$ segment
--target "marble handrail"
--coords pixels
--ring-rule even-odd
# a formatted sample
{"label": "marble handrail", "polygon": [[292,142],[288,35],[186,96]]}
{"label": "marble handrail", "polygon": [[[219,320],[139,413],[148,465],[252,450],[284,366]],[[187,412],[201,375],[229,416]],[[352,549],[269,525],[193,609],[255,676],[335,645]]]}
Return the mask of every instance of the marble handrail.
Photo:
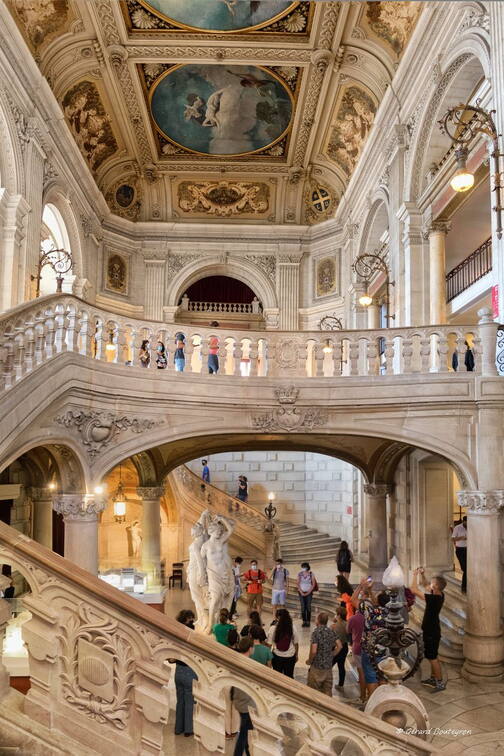
{"label": "marble handrail", "polygon": [[[292,680],[230,650],[123,593],[7,525],[0,523],[0,553],[2,561],[23,575],[31,591],[22,599],[31,616],[23,626],[23,638],[28,654],[31,687],[24,700],[24,715],[58,733],[71,733],[72,739],[98,754],[120,753],[126,755],[163,753],[163,734],[170,712],[166,685],[172,673],[166,661],[181,660],[198,674],[192,690],[197,704],[194,710],[194,736],[206,753],[224,752],[226,703],[231,685],[242,689],[253,698],[253,751],[258,754],[276,754],[284,739],[281,721],[295,719],[307,734],[306,746],[315,753],[329,754],[346,747],[367,756],[381,752],[418,756],[436,753],[436,749],[418,738],[398,733],[396,728]],[[0,613],[0,632],[3,636],[8,616]],[[0,674],[3,682],[7,673],[0,659]],[[9,687],[1,686],[0,696],[5,696]]]}
{"label": "marble handrail", "polygon": [[[221,374],[244,380],[250,377],[314,377],[339,378],[363,376],[378,380],[381,376],[444,373],[451,371],[455,352],[459,368],[463,369],[466,340],[471,344],[475,358],[474,373],[497,374],[494,369],[497,326],[487,314],[478,325],[441,325],[369,330],[323,331],[253,331],[154,323],[115,314],[69,295],[56,295],[25,303],[0,318],[0,390],[9,388],[42,364],[64,352],[74,352],[89,358],[128,367],[140,366],[139,353],[142,342],[149,342],[150,363],[146,369],[155,371],[159,375],[175,374],[175,336],[184,333],[185,372],[207,374],[207,360],[210,350],[217,350]],[[159,340],[165,344],[167,361],[166,370],[156,370],[156,345]],[[486,335],[482,341],[482,326]]]}

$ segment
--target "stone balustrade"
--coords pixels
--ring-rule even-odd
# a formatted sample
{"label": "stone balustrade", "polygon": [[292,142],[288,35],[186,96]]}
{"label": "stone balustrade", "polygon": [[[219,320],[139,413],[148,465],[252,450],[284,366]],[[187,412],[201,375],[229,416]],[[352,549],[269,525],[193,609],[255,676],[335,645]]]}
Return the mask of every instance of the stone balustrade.
{"label": "stone balustrade", "polygon": [[216,314],[260,314],[260,304],[258,299],[251,303],[236,303],[191,301],[187,300],[184,307],[184,300],[181,305],[182,309],[190,312]]}
{"label": "stone balustrade", "polygon": [[[146,756],[163,752],[163,735],[169,716],[168,683],[177,659],[189,665],[197,675],[193,690],[196,703],[194,715],[194,734],[201,754],[225,753],[225,705],[232,686],[242,689],[253,699],[255,707],[250,709],[254,727],[251,737],[254,756],[277,755],[287,743],[293,727],[304,736],[305,751],[315,754],[351,752],[357,756],[395,754],[426,755],[436,750],[418,738],[398,733],[394,727],[334,700],[234,652],[119,591],[0,522],[0,560],[22,574],[30,588],[22,602],[32,615],[21,630],[28,653],[31,687],[24,700],[24,714],[46,733],[65,734],[87,752]],[[9,615],[0,613],[0,636]],[[6,697],[8,686],[0,686],[0,697]],[[8,713],[8,698],[4,698],[2,708]],[[0,677],[5,671],[0,659]]]}
{"label": "stone balustrade", "polygon": [[471,344],[475,358],[474,374],[495,375],[497,325],[485,309],[479,324],[470,326],[452,325],[323,332],[264,331],[236,330],[148,322],[115,314],[89,304],[73,296],[52,295],[14,308],[0,320],[0,389],[8,389],[39,366],[65,352],[73,352],[92,359],[129,367],[138,367],[140,346],[146,339],[152,352],[148,370],[156,370],[156,345],[159,340],[166,344],[167,369],[157,374],[174,373],[175,336],[182,331],[185,339],[185,371],[206,375],[209,349],[217,345],[220,375],[232,376],[241,380],[251,377],[324,377],[334,379],[361,376],[377,379],[383,376],[446,373],[452,369],[453,355],[457,353],[459,370],[464,370],[465,341]]}

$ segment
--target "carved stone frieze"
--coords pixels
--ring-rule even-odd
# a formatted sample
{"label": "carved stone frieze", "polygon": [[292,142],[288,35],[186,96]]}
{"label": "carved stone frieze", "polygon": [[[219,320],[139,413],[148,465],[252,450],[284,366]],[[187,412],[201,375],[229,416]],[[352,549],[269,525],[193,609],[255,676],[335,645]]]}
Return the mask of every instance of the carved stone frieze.
{"label": "carved stone frieze", "polygon": [[281,387],[274,390],[275,397],[280,404],[294,404],[297,400],[299,393],[299,389],[293,385],[288,385],[290,386]]}
{"label": "carved stone frieze", "polygon": [[61,678],[63,695],[68,704],[72,705],[91,719],[101,724],[109,723],[119,730],[125,729],[133,701],[132,691],[134,684],[135,662],[131,647],[125,638],[119,631],[119,622],[109,616],[102,616],[93,608],[81,602],[77,613],[70,613],[61,626],[58,638],[61,644],[61,655],[62,669]]}
{"label": "carved stone frieze", "polygon": [[267,184],[260,182],[251,183],[236,181],[208,181],[199,183],[186,181],[180,183],[178,187],[178,207],[186,213],[199,212],[218,217],[228,217],[244,214],[265,214],[269,208],[269,188]]}
{"label": "carved stone frieze", "polygon": [[143,486],[137,488],[137,493],[139,497],[143,500],[157,501],[164,493],[164,488],[160,486]]}
{"label": "carved stone frieze", "polygon": [[381,483],[366,483],[363,488],[365,494],[371,497],[382,497],[392,494],[393,487],[389,484]]}
{"label": "carved stone frieze", "polygon": [[201,59],[216,58],[219,54],[227,61],[240,60],[244,58],[271,59],[290,62],[306,63],[310,61],[311,51],[286,48],[274,48],[218,47],[194,46],[128,46],[128,56],[133,59],[153,58],[168,59]]}
{"label": "carved stone frieze", "polygon": [[197,260],[201,260],[201,254],[197,255],[190,255],[170,254],[167,261],[167,272],[168,280],[170,280],[181,270],[192,262]]}
{"label": "carved stone frieze", "polygon": [[276,278],[276,257],[273,255],[245,255],[244,257],[262,270],[270,280],[274,283]]}
{"label": "carved stone frieze", "polygon": [[257,431],[265,432],[280,431],[292,432],[295,431],[311,431],[326,424],[328,419],[328,415],[325,411],[314,408],[305,409],[293,407],[281,407],[267,413],[252,415],[252,428]]}
{"label": "carved stone frieze", "polygon": [[108,446],[118,433],[129,430],[137,434],[144,432],[164,423],[164,420],[155,420],[122,415],[118,416],[108,412],[79,409],[68,411],[62,415],[55,416],[54,421],[68,428],[75,428],[80,435],[88,454],[92,459]]}
{"label": "carved stone frieze", "polygon": [[457,494],[459,506],[466,508],[470,514],[483,515],[487,515],[496,514],[504,510],[504,490],[479,491],[477,490],[460,490]]}
{"label": "carved stone frieze", "polygon": [[488,33],[490,30],[490,20],[488,12],[481,12],[471,8],[467,13],[459,29],[459,33],[463,32],[469,29],[478,28],[482,29]]}

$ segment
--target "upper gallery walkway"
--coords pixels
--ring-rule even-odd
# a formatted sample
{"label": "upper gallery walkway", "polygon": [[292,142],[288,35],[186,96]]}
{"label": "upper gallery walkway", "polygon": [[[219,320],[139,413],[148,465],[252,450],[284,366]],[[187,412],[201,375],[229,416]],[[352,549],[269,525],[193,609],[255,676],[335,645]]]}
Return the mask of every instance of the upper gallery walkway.
{"label": "upper gallery walkway", "polygon": [[[93,468],[93,480],[130,454],[162,444],[172,444],[171,469],[201,453],[228,448],[264,448],[265,444],[333,453],[357,465],[371,481],[378,473],[383,456],[390,461],[406,443],[445,455],[462,471],[469,485],[476,485],[475,430],[482,405],[493,408],[504,401],[504,385],[496,366],[498,326],[484,310],[477,326],[448,325],[390,329],[319,332],[235,331],[149,322],[118,316],[71,296],[52,296],[18,306],[0,319],[0,398],[2,409],[2,436],[0,440],[0,467],[4,467],[25,450],[45,441],[67,444]],[[156,369],[156,352],[152,350],[149,368],[140,368],[139,350],[146,339],[153,350],[159,340],[167,346],[167,368]],[[184,342],[185,372],[174,371],[175,337]],[[208,350],[216,348],[220,366],[219,375],[208,375]],[[471,345],[475,360],[473,373],[464,368],[465,341]],[[343,437],[354,439],[340,455]],[[376,439],[364,449],[358,438]],[[379,440],[388,439],[388,452],[380,446]],[[453,373],[454,353],[458,361],[458,371]],[[201,439],[201,449],[195,449],[194,439]]]}

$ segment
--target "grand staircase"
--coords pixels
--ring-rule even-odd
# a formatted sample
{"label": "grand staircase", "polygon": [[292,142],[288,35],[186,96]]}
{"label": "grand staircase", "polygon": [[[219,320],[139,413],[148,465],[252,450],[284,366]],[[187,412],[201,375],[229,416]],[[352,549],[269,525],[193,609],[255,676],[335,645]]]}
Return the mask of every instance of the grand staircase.
{"label": "grand staircase", "polygon": [[341,541],[340,537],[334,537],[302,524],[293,524],[285,522],[279,522],[281,556],[285,563],[300,563],[304,561],[313,562],[323,560],[335,560]]}

